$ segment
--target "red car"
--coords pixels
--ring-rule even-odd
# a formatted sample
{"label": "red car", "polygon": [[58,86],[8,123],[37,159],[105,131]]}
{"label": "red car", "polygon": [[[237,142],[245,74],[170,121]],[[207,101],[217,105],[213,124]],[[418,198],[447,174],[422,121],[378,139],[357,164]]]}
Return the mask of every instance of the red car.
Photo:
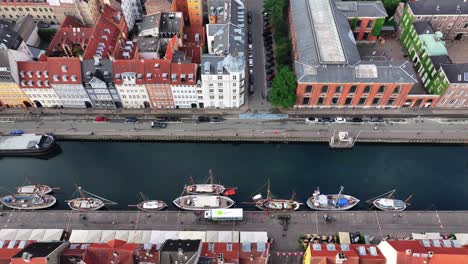
{"label": "red car", "polygon": [[98,116],[95,118],[95,122],[106,122],[108,121],[107,117],[103,116]]}

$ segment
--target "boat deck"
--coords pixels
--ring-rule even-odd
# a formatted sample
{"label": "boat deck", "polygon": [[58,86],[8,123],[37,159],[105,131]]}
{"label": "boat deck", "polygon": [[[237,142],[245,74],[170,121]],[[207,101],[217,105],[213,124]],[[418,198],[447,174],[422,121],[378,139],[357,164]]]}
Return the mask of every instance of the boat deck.
{"label": "boat deck", "polygon": [[38,145],[43,136],[42,135],[28,134],[24,134],[22,135],[12,135],[0,136],[0,150],[7,150],[24,149],[28,149],[33,148],[37,143]]}
{"label": "boat deck", "polygon": [[188,210],[197,210],[210,209],[223,208],[227,208],[231,207],[234,203],[230,198],[222,196],[216,196],[194,195],[186,195],[188,196],[183,196],[176,199],[174,203],[178,204],[182,208]]}

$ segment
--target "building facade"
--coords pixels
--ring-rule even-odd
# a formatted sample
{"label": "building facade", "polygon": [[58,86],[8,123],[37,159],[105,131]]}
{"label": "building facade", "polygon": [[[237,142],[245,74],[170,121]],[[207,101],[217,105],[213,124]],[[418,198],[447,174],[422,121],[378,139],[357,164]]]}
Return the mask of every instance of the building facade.
{"label": "building facade", "polygon": [[195,26],[203,26],[203,2],[205,1],[199,0],[173,0],[173,11],[183,12],[183,14],[184,20],[186,25]]}
{"label": "building facade", "polygon": [[131,31],[134,27],[136,22],[142,20],[143,14],[141,3],[139,0],[122,0],[121,3],[121,10],[125,18],[125,20],[127,24],[128,30]]}
{"label": "building facade", "polygon": [[91,108],[92,104],[88,95],[84,88],[83,83],[81,66],[81,62],[79,58],[65,57],[47,57],[49,81],[51,85],[64,107],[69,108]]}
{"label": "building facade", "polygon": [[121,99],[124,108],[150,108],[149,96],[146,89],[145,82],[146,77],[145,74],[145,65],[144,61],[140,60],[117,60],[113,62],[114,80],[115,85],[118,93]]}
{"label": "building facade", "polygon": [[10,49],[0,49],[0,102],[1,106],[6,107],[31,107],[32,103],[24,92],[19,86],[18,69],[17,62],[22,61],[28,61],[32,59],[32,57],[22,52],[16,50]]}
{"label": "building facade", "polygon": [[18,67],[20,87],[29,98],[36,108],[47,107],[59,107],[63,106],[63,105],[55,91],[52,87],[49,81],[49,74],[48,65],[47,61],[42,61],[38,62],[32,61],[26,61],[24,62],[18,62]]}
{"label": "building facade", "polygon": [[170,83],[171,91],[173,98],[175,108],[195,108],[199,107],[198,102],[197,91],[200,85],[197,81],[197,70],[198,66],[194,63],[171,63],[171,68]]}
{"label": "building facade", "polygon": [[152,108],[175,108],[174,99],[171,88],[170,82],[171,66],[171,62],[167,60],[157,59],[152,60],[145,60],[146,83],[146,87],[151,105]]}
{"label": "building facade", "polygon": [[444,108],[468,108],[468,64],[464,63],[465,64],[446,64],[441,66],[442,73],[445,77],[449,84],[445,91],[441,96],[438,102],[437,107]]}
{"label": "building facade", "polygon": [[400,19],[407,13],[412,18],[413,22],[426,21],[436,30],[442,32],[444,38],[448,40],[464,40],[468,38],[468,2],[464,1],[450,0],[443,1],[433,0],[426,0],[422,1],[410,1],[406,4],[401,3],[397,9],[394,17],[396,22],[400,22]]}
{"label": "building facade", "polygon": [[82,61],[82,75],[84,86],[94,108],[108,108],[106,109],[120,108],[123,106],[114,83],[112,61],[106,59],[100,60],[97,56],[93,59],[85,60]]}

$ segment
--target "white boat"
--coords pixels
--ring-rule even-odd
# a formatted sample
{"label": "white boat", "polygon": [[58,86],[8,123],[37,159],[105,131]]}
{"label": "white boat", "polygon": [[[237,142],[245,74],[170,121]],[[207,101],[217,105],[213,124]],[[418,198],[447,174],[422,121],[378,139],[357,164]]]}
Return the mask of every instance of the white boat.
{"label": "white boat", "polygon": [[185,187],[185,192],[189,194],[222,194],[225,190],[226,188],[222,185],[213,183],[213,176],[211,168],[209,171],[209,177],[210,183],[200,184],[192,184]]}
{"label": "white boat", "polygon": [[140,194],[142,198],[143,201],[136,205],[128,205],[131,207],[137,207],[139,210],[144,211],[158,211],[163,209],[167,207],[167,205],[164,201],[158,200],[149,200],[144,194],[140,192]]}
{"label": "white boat", "polygon": [[360,202],[360,200],[350,195],[342,194],[344,188],[342,185],[338,194],[321,194],[319,188],[315,190],[312,197],[307,200],[307,204],[311,209],[323,211],[339,211],[350,210]]}
{"label": "white boat", "polygon": [[404,201],[397,199],[379,198],[373,201],[373,205],[377,208],[381,210],[388,211],[403,211],[406,209],[407,205]]}
{"label": "white boat", "polygon": [[236,203],[230,198],[225,196],[215,195],[187,195],[176,198],[173,202],[178,208],[186,210],[194,210],[198,211],[199,210],[220,209],[224,209],[232,207]]}
{"label": "white boat", "polygon": [[11,194],[0,198],[0,202],[4,205],[10,208],[20,210],[29,210],[44,209],[48,208],[52,206],[56,203],[56,199],[54,196],[45,194],[31,193],[33,194]]}
{"label": "white boat", "polygon": [[267,197],[263,199],[261,194],[259,194],[255,195],[252,199],[254,200],[254,204],[258,209],[266,211],[294,211],[299,209],[302,204],[302,203],[295,201],[294,200],[295,194],[294,192],[290,200],[284,199],[277,199],[271,198],[270,183],[269,179],[268,178],[267,187]]}
{"label": "white boat", "polygon": [[34,185],[28,185],[17,187],[16,190],[18,194],[30,194],[34,193],[43,194],[48,194],[52,192],[53,190],[50,186],[41,184],[36,184]]}
{"label": "white boat", "polygon": [[100,209],[106,205],[111,205],[116,203],[91,193],[84,190],[80,187],[77,187],[77,191],[76,191],[79,195],[79,197],[73,199],[68,201],[66,201],[71,209],[73,210],[80,211],[94,211]]}

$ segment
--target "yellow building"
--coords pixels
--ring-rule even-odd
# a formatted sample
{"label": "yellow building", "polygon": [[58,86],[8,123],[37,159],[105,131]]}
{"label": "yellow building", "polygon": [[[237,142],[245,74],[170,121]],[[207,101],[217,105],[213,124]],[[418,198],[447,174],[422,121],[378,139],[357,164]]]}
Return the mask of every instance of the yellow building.
{"label": "yellow building", "polygon": [[17,65],[17,61],[24,61],[32,59],[28,55],[22,52],[10,49],[6,50],[0,50],[0,101],[1,107],[31,107],[32,103],[24,92],[20,88],[18,84]]}

